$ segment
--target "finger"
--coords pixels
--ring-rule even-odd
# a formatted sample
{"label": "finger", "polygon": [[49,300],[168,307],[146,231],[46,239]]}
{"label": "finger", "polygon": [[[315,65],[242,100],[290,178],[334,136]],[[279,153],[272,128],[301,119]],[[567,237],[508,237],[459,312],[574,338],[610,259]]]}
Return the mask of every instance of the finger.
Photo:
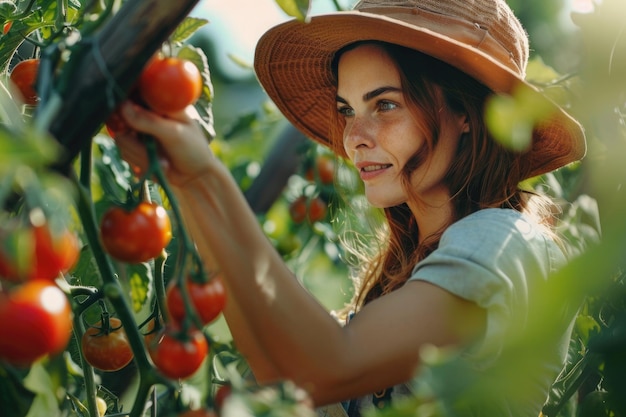
{"label": "finger", "polygon": [[135,175],[139,175],[147,170],[149,163],[145,144],[137,136],[135,132],[125,132],[117,135],[115,141],[122,157],[131,167]]}
{"label": "finger", "polygon": [[127,101],[121,105],[121,113],[128,124],[135,130],[154,136],[160,141],[166,140],[180,135],[181,129],[185,129],[196,124],[197,113],[192,106],[188,106],[185,110],[175,113],[164,115],[160,115],[130,101]]}

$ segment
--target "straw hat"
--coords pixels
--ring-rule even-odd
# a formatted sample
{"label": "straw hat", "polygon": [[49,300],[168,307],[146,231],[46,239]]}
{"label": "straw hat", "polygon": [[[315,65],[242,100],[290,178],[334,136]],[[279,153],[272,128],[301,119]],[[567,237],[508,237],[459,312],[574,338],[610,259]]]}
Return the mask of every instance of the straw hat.
{"label": "straw hat", "polygon": [[[336,108],[334,80],[331,65],[335,52],[343,47],[356,41],[377,40],[405,46],[435,57],[469,74],[496,92],[510,94],[517,88],[527,88],[539,95],[536,89],[524,81],[528,55],[528,37],[522,26],[504,0],[362,0],[352,10],[314,16],[307,22],[294,20],[279,25],[266,32],[257,43],[254,63],[257,76],[265,91],[289,121],[312,140],[328,145],[330,114]],[[587,150],[582,127],[560,107],[550,102],[554,110],[547,120],[534,129],[532,148],[522,156],[532,168],[532,176],[548,172],[582,158]]]}

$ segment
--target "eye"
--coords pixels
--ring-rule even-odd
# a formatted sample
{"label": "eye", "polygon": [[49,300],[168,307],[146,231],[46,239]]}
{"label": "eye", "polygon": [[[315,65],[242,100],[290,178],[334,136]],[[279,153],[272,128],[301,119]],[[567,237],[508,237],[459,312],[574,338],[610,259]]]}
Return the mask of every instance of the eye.
{"label": "eye", "polygon": [[390,101],[384,100],[382,100],[377,103],[377,105],[380,111],[389,111],[394,109],[398,107],[399,106],[395,103]]}
{"label": "eye", "polygon": [[350,117],[354,115],[354,111],[351,107],[343,105],[344,106],[340,106],[337,108],[337,112],[344,117]]}

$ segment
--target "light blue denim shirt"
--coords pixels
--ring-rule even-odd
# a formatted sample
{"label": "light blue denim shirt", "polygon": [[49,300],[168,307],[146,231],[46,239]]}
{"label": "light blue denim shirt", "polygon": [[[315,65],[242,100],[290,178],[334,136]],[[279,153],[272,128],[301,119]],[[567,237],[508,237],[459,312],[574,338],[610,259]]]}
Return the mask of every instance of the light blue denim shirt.
{"label": "light blue denim shirt", "polygon": [[[419,391],[439,397],[445,408],[455,408],[455,401],[463,401],[463,396],[480,384],[490,387],[489,397],[468,407],[451,411],[450,415],[480,417],[537,417],[547,397],[550,386],[561,370],[565,360],[575,309],[563,306],[561,313],[567,316],[563,327],[550,330],[551,337],[536,341],[541,348],[527,357],[519,357],[519,363],[511,363],[510,341],[517,340],[524,330],[528,313],[533,306],[534,295],[542,290],[549,276],[565,264],[566,256],[551,235],[520,212],[510,209],[483,209],[461,219],[448,227],[441,237],[438,248],[416,265],[409,280],[427,281],[486,309],[486,329],[480,340],[468,348],[452,354],[452,359],[442,366],[423,365],[412,384],[399,385],[390,390],[391,397],[385,402]],[[336,408],[328,407],[318,410],[318,416],[328,417],[362,415],[362,411],[373,406],[373,395],[357,399],[355,413],[346,413],[348,403]],[[504,387],[500,395],[497,391],[498,387]]]}
{"label": "light blue denim shirt", "polygon": [[[521,213],[508,209],[484,209],[470,215],[451,225],[443,234],[438,248],[416,266],[410,279],[430,282],[460,297],[475,303],[486,311],[486,326],[484,334],[476,344],[462,354],[462,362],[473,375],[476,384],[484,380],[492,386],[515,386],[499,398],[498,402],[468,415],[485,415],[487,407],[491,413],[497,410],[498,416],[537,416],[547,397],[550,386],[562,368],[565,360],[575,309],[563,308],[562,313],[567,315],[566,325],[551,330],[551,340],[536,340],[544,346],[525,359],[520,355],[521,369],[515,370],[515,363],[504,362],[503,353],[510,362],[509,342],[516,340],[526,328],[528,314],[533,305],[534,296],[542,291],[549,276],[565,264],[566,258],[560,247],[545,230]],[[435,395],[441,389],[449,391],[455,381],[450,381],[449,368],[438,373],[436,368],[417,376],[417,380],[431,389]],[[519,398],[508,396],[513,391]],[[508,367],[512,373],[506,373]]]}

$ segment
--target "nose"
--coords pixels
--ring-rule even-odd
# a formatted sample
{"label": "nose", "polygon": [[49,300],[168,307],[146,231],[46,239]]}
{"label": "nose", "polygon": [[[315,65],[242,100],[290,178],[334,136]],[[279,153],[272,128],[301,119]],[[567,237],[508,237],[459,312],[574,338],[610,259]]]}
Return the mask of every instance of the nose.
{"label": "nose", "polygon": [[352,155],[357,149],[365,147],[370,148],[374,145],[372,130],[368,125],[368,123],[362,118],[355,116],[346,120],[343,136],[343,143],[345,151],[348,155]]}

